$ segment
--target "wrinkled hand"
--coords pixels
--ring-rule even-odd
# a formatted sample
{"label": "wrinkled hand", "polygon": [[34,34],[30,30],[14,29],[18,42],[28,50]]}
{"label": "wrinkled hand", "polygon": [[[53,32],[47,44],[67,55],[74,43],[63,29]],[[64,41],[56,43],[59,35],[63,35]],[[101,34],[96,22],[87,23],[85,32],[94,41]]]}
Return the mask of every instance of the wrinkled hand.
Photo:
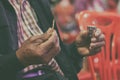
{"label": "wrinkled hand", "polygon": [[26,66],[36,64],[46,64],[54,57],[59,53],[60,49],[59,43],[59,39],[57,34],[55,30],[51,29],[50,28],[47,32],[41,35],[33,36],[31,37],[23,43],[21,47],[16,51],[16,54],[19,60]]}
{"label": "wrinkled hand", "polygon": [[90,32],[86,31],[81,31],[79,35],[77,37],[75,43],[76,43],[79,54],[83,56],[93,55],[101,51],[101,47],[105,45],[105,39],[103,38],[105,38],[100,29],[96,29],[96,31],[95,31],[93,36],[90,38],[88,33]]}

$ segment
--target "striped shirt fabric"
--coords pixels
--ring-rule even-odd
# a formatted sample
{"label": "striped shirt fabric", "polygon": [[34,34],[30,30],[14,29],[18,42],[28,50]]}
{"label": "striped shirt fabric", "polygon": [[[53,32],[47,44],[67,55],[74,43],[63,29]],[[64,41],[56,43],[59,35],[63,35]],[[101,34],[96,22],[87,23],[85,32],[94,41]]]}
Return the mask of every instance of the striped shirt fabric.
{"label": "striped shirt fabric", "polygon": [[20,3],[20,0],[9,0],[11,4],[14,8],[16,12],[17,16],[17,18],[18,22],[17,20],[18,27],[18,31],[17,29],[18,33],[18,37],[19,47],[20,47],[22,43],[30,37],[38,34],[42,34],[43,32],[42,31],[37,24],[37,22],[34,17],[35,17],[35,14],[33,14],[34,11],[31,7],[27,0],[22,0]]}
{"label": "striped shirt fabric", "polygon": [[[19,47],[20,47],[22,43],[30,37],[32,36],[43,34],[42,30],[40,29],[37,23],[37,18],[35,14],[34,9],[32,8],[27,0],[9,0],[10,3],[13,7],[16,13],[17,17],[17,21],[18,31],[17,29],[18,37],[18,43]],[[47,64],[51,66],[52,66],[53,63],[55,63],[58,68],[56,71],[61,73],[62,74],[63,74],[55,59],[54,58]],[[26,72],[35,68],[38,67],[42,66],[42,64],[38,65],[31,65],[25,68],[23,71]]]}

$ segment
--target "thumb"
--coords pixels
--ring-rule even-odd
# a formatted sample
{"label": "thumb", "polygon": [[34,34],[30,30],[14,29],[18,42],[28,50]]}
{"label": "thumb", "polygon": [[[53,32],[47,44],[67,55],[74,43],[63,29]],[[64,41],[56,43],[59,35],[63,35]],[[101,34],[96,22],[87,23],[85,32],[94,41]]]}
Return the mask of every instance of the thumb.
{"label": "thumb", "polygon": [[89,35],[87,30],[82,31],[80,33],[80,37],[83,38],[83,39],[88,37],[88,35]]}
{"label": "thumb", "polygon": [[88,33],[88,31],[84,31],[86,30],[83,31],[82,30],[76,38],[76,42],[78,42],[84,40],[86,37],[87,39]]}
{"label": "thumb", "polygon": [[45,33],[41,35],[41,40],[42,38],[43,42],[49,39],[53,32],[53,29],[51,28],[49,28]]}
{"label": "thumb", "polygon": [[50,28],[41,36],[43,37],[43,41],[47,40],[52,34],[54,30],[55,29]]}
{"label": "thumb", "polygon": [[76,41],[75,41],[77,46],[80,47],[80,46],[83,47],[84,45],[84,47],[88,45],[89,45],[90,40],[88,36],[88,31],[81,31],[79,35],[77,36]]}
{"label": "thumb", "polygon": [[33,36],[31,40],[33,42],[38,42],[39,44],[44,42],[50,38],[52,31],[51,33],[52,29],[50,27],[46,32],[40,35]]}
{"label": "thumb", "polygon": [[46,32],[46,34],[52,34],[54,30],[55,29],[49,28]]}

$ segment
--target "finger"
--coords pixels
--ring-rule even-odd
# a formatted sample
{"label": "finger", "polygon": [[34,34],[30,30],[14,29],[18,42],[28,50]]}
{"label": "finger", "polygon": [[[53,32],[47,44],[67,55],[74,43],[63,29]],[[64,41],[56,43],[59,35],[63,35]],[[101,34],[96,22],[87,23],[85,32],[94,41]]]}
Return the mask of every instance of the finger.
{"label": "finger", "polygon": [[40,35],[34,35],[36,36],[32,36],[28,38],[28,41],[32,42],[33,41],[40,38],[42,36]]}
{"label": "finger", "polygon": [[105,40],[105,38],[104,34],[102,34],[97,38],[93,37],[91,38],[91,42],[95,43],[93,42],[99,42]]}
{"label": "finger", "polygon": [[50,34],[45,33],[41,35],[41,37],[33,41],[35,42],[39,41],[37,42],[41,41],[44,42],[49,39],[49,37],[52,35]]}
{"label": "finger", "polygon": [[44,41],[42,39],[38,39],[34,41],[35,46],[36,45],[39,45],[43,43]]}
{"label": "finger", "polygon": [[43,34],[30,37],[29,40],[32,42],[40,42],[38,41],[42,42],[40,41],[45,41],[50,37],[52,33],[52,29],[50,27],[47,32]]}
{"label": "finger", "polygon": [[93,38],[92,36],[91,41],[93,43],[97,42],[97,40],[94,36]]}
{"label": "finger", "polygon": [[88,37],[89,33],[88,35],[88,30],[87,32],[86,30],[79,33],[82,35],[79,35],[83,38]]}
{"label": "finger", "polygon": [[86,47],[79,47],[78,50],[79,54],[82,55],[88,55],[89,53],[89,49]]}
{"label": "finger", "polygon": [[40,36],[42,37],[38,39],[41,39],[43,41],[49,40],[48,39],[52,34],[52,29],[50,27],[45,33]]}
{"label": "finger", "polygon": [[54,34],[57,34],[55,30],[51,28],[50,27],[46,33],[43,33],[45,34],[41,36],[41,38],[43,42],[49,39],[47,38],[51,38],[50,37],[53,33],[54,31]]}
{"label": "finger", "polygon": [[53,32],[54,30],[55,29],[49,28],[46,33],[49,34]]}
{"label": "finger", "polygon": [[59,39],[58,35],[57,34],[55,30],[56,39],[55,42],[56,46],[60,46]]}
{"label": "finger", "polygon": [[91,50],[90,52],[91,56],[92,54],[96,54],[100,52],[101,51],[101,47],[97,47],[97,48]]}
{"label": "finger", "polygon": [[88,36],[88,31],[81,31],[77,37],[76,38],[76,43],[79,44],[85,40]]}
{"label": "finger", "polygon": [[93,48],[101,47],[105,45],[105,42],[103,41],[101,42],[91,43],[90,45],[90,49],[95,49]]}
{"label": "finger", "polygon": [[94,34],[96,36],[94,37],[99,37],[101,34],[102,33],[100,29],[97,28]]}
{"label": "finger", "polygon": [[[32,36],[26,40],[24,42],[22,45],[23,46],[24,45],[31,44],[31,42],[34,46],[35,45],[42,43],[44,41],[41,39],[41,35],[34,35],[36,36]],[[43,34],[42,33],[42,35],[43,35]]]}
{"label": "finger", "polygon": [[[54,31],[50,38],[46,41],[43,43],[39,45],[37,45],[41,48],[46,49],[45,51],[44,49],[45,53],[53,47],[55,46],[59,46],[58,39],[58,38],[55,31]],[[44,53],[44,52],[43,51],[43,53]]]}
{"label": "finger", "polygon": [[60,50],[60,46],[59,45],[55,45],[50,48],[52,49],[49,49],[47,53],[42,56],[48,58],[53,58],[58,54]]}
{"label": "finger", "polygon": [[[53,47],[49,50],[48,51],[46,54],[42,55],[42,57],[46,58],[46,62],[45,60],[46,63],[50,62],[50,60],[56,56],[59,52],[60,51],[60,47],[57,47],[55,46]],[[48,62],[48,60],[49,60],[49,61]]]}
{"label": "finger", "polygon": [[[58,51],[55,52],[59,52],[61,50],[59,42],[59,39],[55,31],[55,37],[56,37],[55,41],[55,45],[53,49],[54,49],[54,48],[58,50]],[[54,51],[53,50],[53,52],[54,52]]]}
{"label": "finger", "polygon": [[94,36],[94,32],[96,31],[96,27],[94,26],[90,26],[90,24],[87,28],[87,29],[89,33],[88,32],[89,36],[90,37]]}
{"label": "finger", "polygon": [[46,41],[47,39],[48,41],[48,38],[52,35],[50,34],[45,33],[39,36],[39,37],[35,39],[35,38],[32,40],[30,40],[34,43],[36,43],[40,44]]}
{"label": "finger", "polygon": [[105,38],[104,34],[101,34],[97,39],[98,42],[101,41],[105,40]]}

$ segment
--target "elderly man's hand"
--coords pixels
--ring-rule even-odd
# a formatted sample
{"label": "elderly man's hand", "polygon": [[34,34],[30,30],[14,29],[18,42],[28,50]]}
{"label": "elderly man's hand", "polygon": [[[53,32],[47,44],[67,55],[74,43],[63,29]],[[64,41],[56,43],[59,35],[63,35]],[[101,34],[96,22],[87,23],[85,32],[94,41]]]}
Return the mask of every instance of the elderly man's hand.
{"label": "elderly man's hand", "polygon": [[16,54],[19,60],[26,66],[36,64],[46,64],[54,57],[59,53],[60,49],[59,43],[59,39],[57,34],[55,30],[51,29],[50,28],[47,32],[41,35],[33,36],[31,37],[23,43],[21,47],[17,50]]}
{"label": "elderly man's hand", "polygon": [[103,33],[102,33],[100,29],[96,29],[94,32],[93,36],[91,38],[88,31],[81,31],[79,35],[77,37],[75,43],[76,43],[79,54],[83,56],[93,55],[101,51],[101,47],[105,45],[105,39],[103,38],[105,38]]}

